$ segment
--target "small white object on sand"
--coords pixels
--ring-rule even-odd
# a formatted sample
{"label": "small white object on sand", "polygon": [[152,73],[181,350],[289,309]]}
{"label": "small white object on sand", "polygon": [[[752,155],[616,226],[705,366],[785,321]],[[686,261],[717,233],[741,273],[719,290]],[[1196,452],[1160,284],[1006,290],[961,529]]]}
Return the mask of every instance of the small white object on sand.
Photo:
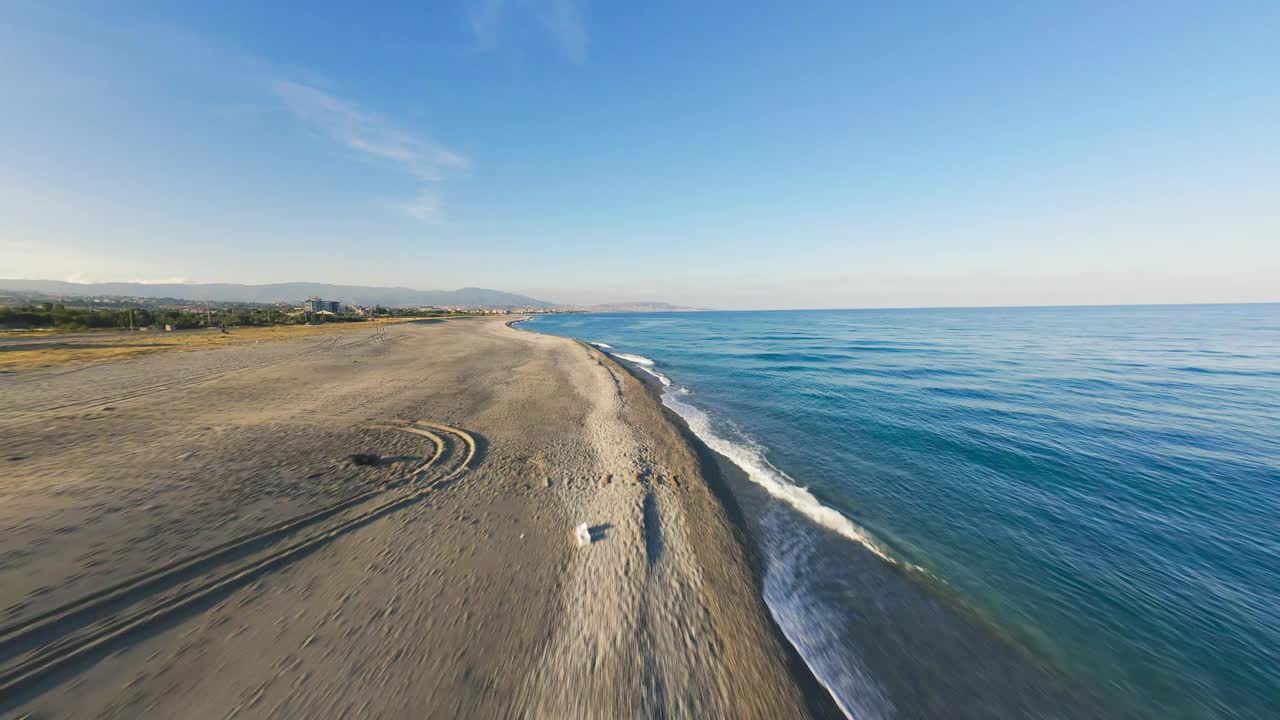
{"label": "small white object on sand", "polygon": [[576,527],[576,535],[579,546],[584,546],[590,544],[592,541],[591,534],[587,523],[584,523]]}

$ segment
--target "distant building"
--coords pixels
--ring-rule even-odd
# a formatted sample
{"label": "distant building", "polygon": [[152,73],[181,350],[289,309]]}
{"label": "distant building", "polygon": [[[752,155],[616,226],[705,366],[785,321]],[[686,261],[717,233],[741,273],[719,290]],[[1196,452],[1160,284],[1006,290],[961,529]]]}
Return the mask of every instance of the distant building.
{"label": "distant building", "polygon": [[311,297],[304,302],[303,309],[308,312],[315,313],[325,312],[335,314],[340,311],[341,305],[339,301],[327,301],[317,297]]}

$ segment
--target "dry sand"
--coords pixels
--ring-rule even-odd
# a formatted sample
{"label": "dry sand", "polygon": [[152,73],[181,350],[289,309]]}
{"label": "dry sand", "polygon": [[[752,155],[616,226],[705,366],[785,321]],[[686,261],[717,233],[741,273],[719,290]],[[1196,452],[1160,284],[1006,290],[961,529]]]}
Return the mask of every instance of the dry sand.
{"label": "dry sand", "polygon": [[225,333],[213,327],[171,332],[103,330],[72,332],[53,330],[18,331],[0,330],[0,375],[40,368],[79,366],[162,352],[177,352],[224,347],[241,344],[290,340],[311,336],[366,332],[372,327],[405,322],[400,318],[357,323],[330,323],[319,325],[290,325],[237,327]]}
{"label": "dry sand", "polygon": [[[588,345],[511,328],[498,320],[458,319],[132,359],[0,377],[0,716],[63,717],[698,717],[787,718],[830,713],[831,703],[781,640],[759,598],[758,583],[705,449],[695,445],[638,380]],[[118,593],[42,621],[43,614],[121,583]],[[593,544],[578,548],[572,529],[582,522],[592,527]],[[271,534],[263,529],[320,511],[325,513]],[[148,570],[159,573],[150,583],[128,583]],[[208,550],[246,539],[215,555]]]}

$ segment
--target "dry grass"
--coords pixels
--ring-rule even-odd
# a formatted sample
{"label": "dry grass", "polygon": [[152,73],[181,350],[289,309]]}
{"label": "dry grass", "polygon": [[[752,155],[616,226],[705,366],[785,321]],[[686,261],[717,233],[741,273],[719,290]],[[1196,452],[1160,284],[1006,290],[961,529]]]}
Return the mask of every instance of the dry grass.
{"label": "dry grass", "polygon": [[334,323],[316,326],[305,325],[231,328],[225,334],[212,329],[169,333],[147,331],[124,337],[107,333],[99,337],[81,333],[56,344],[44,344],[27,349],[19,347],[7,350],[2,347],[4,338],[57,337],[57,333],[45,332],[6,333],[0,336],[0,372],[18,372],[42,368],[97,363],[161,352],[212,349],[247,343],[290,339],[316,335],[369,331],[384,323],[395,323],[398,319],[356,323]]}

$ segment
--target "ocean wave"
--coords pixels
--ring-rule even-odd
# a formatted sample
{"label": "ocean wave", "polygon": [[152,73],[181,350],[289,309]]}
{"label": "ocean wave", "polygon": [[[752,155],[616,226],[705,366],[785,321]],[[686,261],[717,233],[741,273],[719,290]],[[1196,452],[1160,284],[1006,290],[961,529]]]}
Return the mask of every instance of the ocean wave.
{"label": "ocean wave", "polygon": [[[904,563],[895,557],[866,531],[838,511],[823,504],[809,491],[767,460],[761,447],[751,442],[734,442],[714,431],[708,413],[680,399],[689,394],[688,388],[680,387],[676,393],[663,392],[662,401],[686,421],[692,431],[710,447],[726,457],[743,470],[751,481],[762,487],[772,496],[785,502],[819,525],[861,545],[887,563],[924,572],[919,566]],[[638,355],[610,351],[611,356],[628,362],[656,378],[667,388],[673,387],[670,379],[657,370],[652,359]]]}
{"label": "ocean wave", "polygon": [[810,353],[790,352],[759,352],[736,356],[740,359],[759,360],[769,362],[782,362],[820,364],[826,364],[842,362],[853,358],[853,355],[836,352]]}
{"label": "ocean wave", "polygon": [[656,370],[654,361],[648,358],[641,356],[623,353],[611,352],[611,356],[628,362],[634,365],[639,369],[654,377],[665,387],[670,387],[672,383],[669,378]]}
{"label": "ocean wave", "polygon": [[[848,719],[882,720],[893,716],[895,708],[882,687],[857,657],[850,654],[839,637],[828,629],[837,624],[836,611],[812,594],[800,579],[798,554],[813,553],[812,532],[822,532],[815,527],[797,532],[773,528],[765,533],[771,538],[764,545],[771,561],[763,576],[763,601],[784,635]],[[900,561],[865,531],[836,510],[825,505],[765,458],[764,449],[749,439],[732,440],[715,431],[708,413],[684,401],[691,393],[687,387],[675,385],[657,369],[656,362],[644,356],[617,352],[610,348],[607,354],[657,378],[665,388],[661,396],[663,403],[682,417],[701,440],[742,469],[750,481],[764,488],[770,496],[787,504],[813,523],[856,543],[890,565],[917,568]]]}
{"label": "ocean wave", "polygon": [[655,377],[665,387],[670,387],[672,383],[671,383],[670,379],[661,373],[649,367],[640,366],[640,369]]}
{"label": "ocean wave", "polygon": [[654,366],[655,364],[653,360],[645,357],[631,354],[614,352],[616,353],[610,353],[615,357],[630,362],[637,365],[646,366]]}
{"label": "ocean wave", "polygon": [[[838,624],[833,611],[806,589],[798,573],[803,562],[795,555],[813,552],[812,542],[802,534],[774,527],[764,533],[771,538],[764,547],[771,560],[764,575],[763,600],[778,626],[818,681],[829,693],[846,718],[862,720],[880,720],[894,716],[893,704],[868,670],[828,629]],[[761,448],[749,441],[735,442],[716,432],[707,413],[680,398],[689,393],[682,387],[676,392],[663,392],[662,399],[665,405],[680,415],[703,442],[741,468],[750,480],[815,523],[857,543],[888,564],[920,569],[899,561],[865,531],[836,510],[828,507],[766,459]]]}
{"label": "ocean wave", "polygon": [[[846,716],[877,719],[892,716],[892,705],[874,680],[860,663],[831,645],[832,639],[819,629],[830,625],[830,610],[806,595],[796,583],[794,562],[783,561],[765,576],[765,603],[788,639]],[[886,563],[926,574],[919,566],[899,560],[865,530],[834,509],[823,504],[811,493],[766,459],[763,448],[748,439],[735,442],[715,431],[708,413],[684,400],[692,393],[686,386],[673,386],[670,380],[656,369],[656,362],[644,356],[610,351],[609,355],[624,361],[659,379],[666,389],[661,396],[663,403],[683,418],[691,429],[703,442],[742,469],[750,481],[764,488],[769,495],[785,503],[816,524],[858,544]],[[782,549],[773,541],[771,555]]]}
{"label": "ocean wave", "polygon": [[591,342],[590,344],[598,348],[605,349],[612,349],[612,346],[605,343],[599,342]]}
{"label": "ocean wave", "polygon": [[706,412],[686,402],[676,394],[664,393],[662,397],[664,403],[684,419],[694,433],[711,448],[727,458],[744,471],[750,480],[763,488],[772,496],[785,502],[811,520],[859,544],[886,562],[895,565],[904,565],[867,532],[836,510],[823,504],[807,489],[801,486],[767,460],[759,448],[727,439],[715,431]]}
{"label": "ocean wave", "polygon": [[1169,370],[1179,372],[1210,375],[1223,375],[1249,377],[1270,377],[1280,375],[1278,372],[1267,370],[1246,370],[1226,368],[1208,368],[1196,366],[1183,366],[1181,367],[1170,367]]}
{"label": "ocean wave", "polygon": [[781,527],[776,513],[764,518],[764,532],[773,539],[765,547],[769,567],[763,579],[763,598],[770,613],[788,641],[794,646],[819,683],[825,688],[847,718],[861,720],[881,720],[894,716],[894,706],[884,689],[857,655],[852,653],[840,634],[831,630],[842,623],[839,611],[814,596],[804,573],[812,564],[815,551],[813,538],[809,532],[796,532],[795,528]]}

